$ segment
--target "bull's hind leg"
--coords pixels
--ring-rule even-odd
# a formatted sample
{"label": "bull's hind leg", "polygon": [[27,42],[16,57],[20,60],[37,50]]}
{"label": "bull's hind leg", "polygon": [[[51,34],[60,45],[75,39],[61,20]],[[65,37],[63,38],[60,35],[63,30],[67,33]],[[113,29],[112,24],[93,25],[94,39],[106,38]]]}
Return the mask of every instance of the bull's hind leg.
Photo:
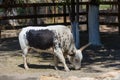
{"label": "bull's hind leg", "polygon": [[22,54],[23,58],[24,67],[27,71],[29,68],[27,64],[27,58],[28,48],[24,48],[26,49],[23,49],[23,56]]}

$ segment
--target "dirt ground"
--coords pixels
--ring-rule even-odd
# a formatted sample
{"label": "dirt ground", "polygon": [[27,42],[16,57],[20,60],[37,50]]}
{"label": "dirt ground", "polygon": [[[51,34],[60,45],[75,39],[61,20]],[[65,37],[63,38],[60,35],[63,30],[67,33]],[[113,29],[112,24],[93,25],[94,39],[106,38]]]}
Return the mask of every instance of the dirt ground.
{"label": "dirt ground", "polygon": [[[70,77],[68,76],[85,77],[96,77],[101,75],[104,73],[116,70],[120,70],[120,36],[118,33],[114,32],[110,33],[111,32],[102,32],[101,35],[101,40],[103,45],[99,47],[91,46],[84,50],[83,53],[83,57],[82,66],[81,70],[77,70],[71,69],[71,71],[69,72],[65,72],[63,69],[63,67],[60,62],[59,66],[59,70],[58,71],[54,70],[53,59],[53,55],[49,54],[49,52],[43,53],[45,52],[38,52],[32,51],[27,55],[30,69],[26,71],[23,67],[23,62],[22,55],[21,57],[22,52],[19,45],[18,39],[17,37],[13,38],[3,39],[1,44],[0,45],[0,80],[38,80],[40,76],[45,75],[52,75],[59,76],[63,78]],[[88,34],[84,32],[81,32],[81,46],[85,45],[88,41]]]}

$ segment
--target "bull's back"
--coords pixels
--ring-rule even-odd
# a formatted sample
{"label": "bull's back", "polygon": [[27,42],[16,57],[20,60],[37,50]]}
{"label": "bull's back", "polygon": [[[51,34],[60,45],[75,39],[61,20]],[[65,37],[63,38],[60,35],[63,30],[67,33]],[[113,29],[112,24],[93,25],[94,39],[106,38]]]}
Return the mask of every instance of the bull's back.
{"label": "bull's back", "polygon": [[[54,46],[54,39],[56,38],[60,40],[58,41],[62,43],[60,43],[61,45],[61,47],[65,47],[69,46],[65,44],[68,44],[70,45],[71,41],[70,37],[71,35],[71,30],[65,26],[61,25],[55,25],[53,26],[42,27],[38,26],[34,27],[30,26],[22,29],[22,32],[21,30],[19,37],[20,37],[19,41],[21,45],[22,44],[23,47],[21,48],[28,46],[33,47],[39,49],[46,49],[51,47]],[[67,39],[67,43],[66,42]]]}

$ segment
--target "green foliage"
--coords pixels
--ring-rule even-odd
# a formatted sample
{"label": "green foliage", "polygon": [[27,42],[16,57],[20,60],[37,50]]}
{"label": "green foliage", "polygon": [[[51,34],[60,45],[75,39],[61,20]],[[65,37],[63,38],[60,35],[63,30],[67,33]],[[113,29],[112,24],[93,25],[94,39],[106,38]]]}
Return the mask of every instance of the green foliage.
{"label": "green foliage", "polygon": [[19,2],[20,4],[25,2],[23,1],[25,0],[18,0],[18,4]]}
{"label": "green foliage", "polygon": [[0,12],[3,12],[5,10],[1,9],[0,8]]}
{"label": "green foliage", "polygon": [[19,14],[23,14],[25,11],[25,9],[21,8],[17,8],[18,15]]}

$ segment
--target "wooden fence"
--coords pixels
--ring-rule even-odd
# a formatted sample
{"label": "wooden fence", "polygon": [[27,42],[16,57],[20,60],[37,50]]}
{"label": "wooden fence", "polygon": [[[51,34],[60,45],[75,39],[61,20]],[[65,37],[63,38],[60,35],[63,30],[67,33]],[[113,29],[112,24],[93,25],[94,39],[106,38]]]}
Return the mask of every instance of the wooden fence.
{"label": "wooden fence", "polygon": [[[10,4],[8,5],[0,4],[0,9],[11,8],[24,8],[33,7],[34,10],[32,15],[24,15],[8,16],[0,16],[0,20],[4,20],[15,19],[34,19],[34,24],[33,26],[37,25],[41,25],[42,24],[38,24],[37,19],[40,18],[46,18],[59,17],[63,17],[63,22],[59,23],[55,23],[43,24],[46,25],[55,25],[57,24],[70,25],[70,22],[67,21],[67,19],[69,15],[66,9],[67,9],[67,8],[66,4],[62,3],[31,3],[29,4],[18,4],[10,5]],[[100,25],[111,25],[118,26],[119,28],[119,34],[120,32],[120,4],[119,0],[118,2],[107,2],[103,1],[105,2],[100,2],[100,5],[118,5],[118,11],[114,12],[100,12],[99,15],[102,16],[109,16],[107,17],[111,16],[115,16],[118,17],[118,22],[108,22],[100,21]],[[63,13],[59,14],[61,13],[54,14],[56,13],[52,14],[37,14],[37,7],[48,7],[50,6],[61,6],[63,9],[62,8],[63,12]],[[86,20],[85,21],[81,21],[78,23],[82,24],[86,24],[87,26],[88,22],[88,11],[89,3],[87,2],[81,2],[78,4],[83,5],[87,6],[85,7],[87,8],[83,11],[81,13],[81,10],[79,14],[80,16],[82,15],[86,17]],[[28,25],[16,26],[15,25],[15,29],[19,29],[25,26],[28,26],[29,24]],[[3,26],[0,26],[0,32],[2,28],[1,27]],[[10,26],[8,29],[12,29]]]}

